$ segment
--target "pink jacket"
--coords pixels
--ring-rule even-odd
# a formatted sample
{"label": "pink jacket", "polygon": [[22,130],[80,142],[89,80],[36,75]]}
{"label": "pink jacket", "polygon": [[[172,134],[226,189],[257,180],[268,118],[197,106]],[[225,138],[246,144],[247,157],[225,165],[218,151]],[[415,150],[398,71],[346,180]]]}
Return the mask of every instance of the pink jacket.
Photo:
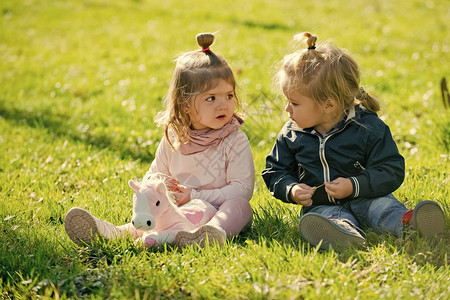
{"label": "pink jacket", "polygon": [[204,151],[188,155],[183,155],[178,148],[175,152],[170,146],[165,137],[162,140],[156,152],[155,157],[146,175],[150,173],[160,172],[171,176],[177,179],[182,184],[191,188],[191,199],[201,199],[207,201],[217,208],[227,199],[240,197],[249,200],[252,198],[255,176],[254,166],[252,154],[248,139],[245,133],[241,130],[237,130],[223,139],[217,147],[211,147]]}

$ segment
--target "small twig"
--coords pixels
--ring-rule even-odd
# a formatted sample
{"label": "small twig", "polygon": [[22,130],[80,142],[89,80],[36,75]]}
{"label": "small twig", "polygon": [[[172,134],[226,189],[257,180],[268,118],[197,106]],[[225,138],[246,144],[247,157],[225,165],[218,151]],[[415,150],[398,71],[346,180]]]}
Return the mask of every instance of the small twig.
{"label": "small twig", "polygon": [[442,98],[445,109],[449,108],[450,107],[450,103],[449,92],[447,86],[446,80],[444,76],[441,81],[441,88]]}
{"label": "small twig", "polygon": [[324,183],[318,186],[316,186],[316,190],[317,189],[321,187],[324,186]]}

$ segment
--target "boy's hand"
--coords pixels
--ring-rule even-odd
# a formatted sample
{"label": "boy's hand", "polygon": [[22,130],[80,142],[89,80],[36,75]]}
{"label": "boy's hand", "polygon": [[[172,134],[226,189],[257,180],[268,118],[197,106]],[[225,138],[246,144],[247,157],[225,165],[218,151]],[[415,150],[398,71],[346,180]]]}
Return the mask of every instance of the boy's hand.
{"label": "boy's hand", "polygon": [[327,194],[334,198],[339,199],[341,199],[350,196],[353,192],[353,186],[351,180],[347,178],[340,177],[330,182],[325,182],[325,190]]}
{"label": "boy's hand", "polygon": [[298,204],[305,206],[311,206],[312,204],[312,196],[314,193],[316,189],[315,187],[311,187],[305,184],[301,183],[296,185],[291,189],[290,194],[291,199]]}

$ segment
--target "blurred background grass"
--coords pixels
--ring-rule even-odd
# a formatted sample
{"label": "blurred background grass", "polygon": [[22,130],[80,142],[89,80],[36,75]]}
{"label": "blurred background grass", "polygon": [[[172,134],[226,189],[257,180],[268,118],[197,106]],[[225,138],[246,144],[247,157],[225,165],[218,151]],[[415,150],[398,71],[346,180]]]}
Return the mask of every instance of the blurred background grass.
{"label": "blurred background grass", "polygon": [[[64,233],[63,222],[65,212],[72,206],[84,207],[100,217],[116,224],[126,223],[131,216],[131,192],[126,183],[129,179],[142,177],[152,160],[162,134],[152,121],[168,88],[174,66],[173,59],[180,53],[197,49],[195,35],[200,32],[217,32],[213,50],[226,58],[235,73],[239,88],[238,92],[245,105],[246,123],[244,127],[253,149],[257,176],[254,198],[255,222],[248,236],[258,243],[259,239],[286,243],[295,248],[296,255],[311,255],[300,248],[296,228],[298,207],[280,203],[270,196],[259,175],[264,167],[264,160],[287,116],[284,110],[285,101],[272,86],[271,79],[278,61],[295,47],[290,42],[294,34],[305,31],[316,33],[321,41],[328,40],[349,51],[360,64],[363,76],[362,85],[383,102],[381,116],[390,127],[402,153],[407,160],[407,178],[396,194],[409,208],[425,198],[440,201],[448,217],[449,194],[448,183],[450,132],[450,113],[443,108],[439,87],[441,77],[449,77],[450,40],[449,29],[450,5],[445,0],[346,1],[339,0],[302,2],[298,1],[195,1],[69,0],[3,0],[0,5],[0,217],[2,221],[0,233],[0,285],[18,294],[31,290],[43,279],[50,279],[44,287],[62,277],[69,286],[79,273],[94,286],[97,271],[85,271],[95,256],[100,262],[134,249],[131,244],[87,252],[72,252],[72,245]],[[402,246],[402,250],[414,256],[412,263],[443,265],[448,275],[448,247],[443,246],[424,257],[413,253],[432,251],[421,243],[418,247]],[[128,269],[143,260],[148,263],[146,254],[138,251],[139,259],[126,258],[127,265],[121,271],[131,278],[134,274]],[[369,265],[379,261],[379,253],[391,253],[388,247],[365,253]],[[316,264],[335,257],[323,254]],[[438,286],[437,294],[448,289],[448,285]],[[239,250],[232,248],[224,250],[239,256]],[[260,251],[271,251],[258,244],[253,245]],[[60,288],[70,294],[74,286]],[[254,258],[255,269],[259,266],[259,258]],[[403,263],[409,266],[410,261],[402,257]],[[249,283],[247,278],[240,278],[241,283]],[[181,264],[191,257],[187,253]],[[343,262],[347,256],[337,258]],[[274,252],[267,257],[280,255]]]}

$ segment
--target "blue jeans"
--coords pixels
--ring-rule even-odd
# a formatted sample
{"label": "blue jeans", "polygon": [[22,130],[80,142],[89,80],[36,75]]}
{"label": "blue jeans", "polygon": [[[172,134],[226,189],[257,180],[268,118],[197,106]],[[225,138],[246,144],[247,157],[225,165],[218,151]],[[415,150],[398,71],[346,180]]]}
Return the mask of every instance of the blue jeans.
{"label": "blue jeans", "polygon": [[369,199],[363,199],[353,200],[341,205],[322,205],[302,208],[304,214],[315,212],[328,218],[331,216],[332,219],[345,219],[351,222],[358,231],[362,231],[360,227],[365,228],[369,228],[379,233],[385,234],[389,233],[401,238],[403,229],[402,218],[403,214],[408,211],[403,203],[400,202],[391,194],[379,198]]}

